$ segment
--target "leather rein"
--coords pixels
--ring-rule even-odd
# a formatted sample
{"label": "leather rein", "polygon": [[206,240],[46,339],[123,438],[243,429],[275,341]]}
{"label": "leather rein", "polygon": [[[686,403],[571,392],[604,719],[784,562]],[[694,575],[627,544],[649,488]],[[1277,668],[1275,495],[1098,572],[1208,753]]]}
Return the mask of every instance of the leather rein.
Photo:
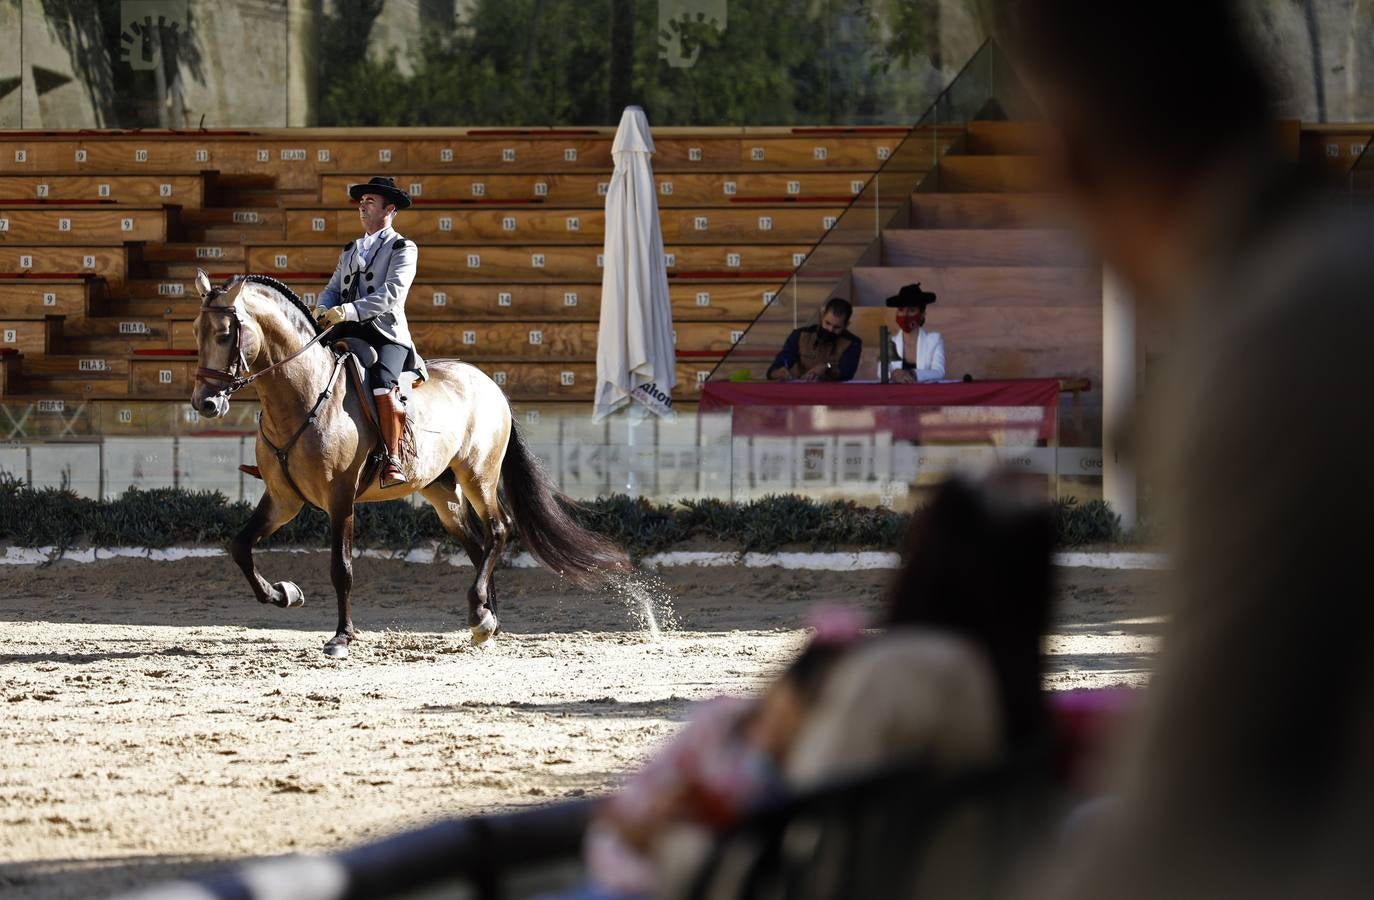
{"label": "leather rein", "polygon": [[[196,370],[195,379],[210,384],[218,383],[226,385],[219,392],[227,397],[265,375],[299,357],[313,345],[323,340],[331,329],[325,329],[290,355],[258,372],[244,375],[248,367],[242,344],[243,329],[236,304],[224,307],[210,306],[211,297],[200,306],[203,312],[216,312],[230,316],[234,338],[234,348],[228,370],[218,370],[201,367]],[[287,481],[299,497],[312,505],[289,471],[289,452],[297,441],[317,419],[320,410],[332,395],[333,386],[346,359],[346,354],[336,354],[335,365],[328,380],[305,419],[286,442],[279,447],[268,438],[260,420],[258,434],[280,463]]]}
{"label": "leather rein", "polygon": [[234,345],[229,367],[223,370],[198,367],[195,373],[195,381],[210,384],[222,384],[219,393],[229,396],[276,369],[294,360],[304,353],[313,345],[323,340],[329,334],[329,328],[322,331],[288,356],[256,373],[246,374],[248,368],[242,342],[243,327],[236,304],[218,307],[210,305],[211,298],[201,305],[201,311],[224,314],[230,317]]}

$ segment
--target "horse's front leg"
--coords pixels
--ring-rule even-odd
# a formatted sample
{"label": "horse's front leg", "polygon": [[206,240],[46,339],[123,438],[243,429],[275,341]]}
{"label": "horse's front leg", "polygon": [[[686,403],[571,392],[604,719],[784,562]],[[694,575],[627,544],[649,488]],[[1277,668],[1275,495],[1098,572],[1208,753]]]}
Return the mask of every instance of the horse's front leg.
{"label": "horse's front leg", "polygon": [[263,495],[247,523],[230,543],[231,556],[246,576],[259,603],[272,603],[281,607],[303,606],[304,594],[296,584],[287,581],[270,584],[257,573],[253,557],[253,549],[259,540],[270,535],[295,517],[303,505],[303,501],[297,497],[284,500],[267,491]]}
{"label": "horse's front leg", "polygon": [[324,645],[324,653],[331,658],[347,658],[349,645],[356,635],[351,619],[351,590],[353,581],[352,564],[352,543],[354,524],[354,507],[353,498],[350,494],[334,499],[329,513],[331,529],[331,579],[336,592],[338,607],[338,620],[335,636]]}

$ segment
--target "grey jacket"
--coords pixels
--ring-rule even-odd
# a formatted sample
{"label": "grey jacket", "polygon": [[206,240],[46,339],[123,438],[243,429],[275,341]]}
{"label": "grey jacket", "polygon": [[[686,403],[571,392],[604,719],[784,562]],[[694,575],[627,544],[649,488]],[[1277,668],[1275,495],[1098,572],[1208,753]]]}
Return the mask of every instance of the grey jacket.
{"label": "grey jacket", "polygon": [[344,246],[334,272],[319,299],[319,305],[326,308],[343,306],[347,320],[368,323],[386,340],[405,346],[411,351],[406,369],[418,372],[421,379],[428,378],[424,362],[415,349],[405,314],[405,302],[417,269],[418,247],[388,226],[383,231],[369,258],[363,258],[355,240]]}

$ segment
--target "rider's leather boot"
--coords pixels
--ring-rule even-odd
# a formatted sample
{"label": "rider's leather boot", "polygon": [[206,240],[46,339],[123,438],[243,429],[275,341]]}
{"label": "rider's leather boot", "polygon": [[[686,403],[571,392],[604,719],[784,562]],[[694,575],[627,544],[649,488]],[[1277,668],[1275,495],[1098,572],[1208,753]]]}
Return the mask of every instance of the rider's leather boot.
{"label": "rider's leather boot", "polygon": [[387,455],[383,465],[379,484],[384,488],[405,482],[407,478],[401,469],[400,453],[401,441],[407,413],[404,404],[401,400],[399,387],[394,387],[390,393],[376,396],[379,424]]}

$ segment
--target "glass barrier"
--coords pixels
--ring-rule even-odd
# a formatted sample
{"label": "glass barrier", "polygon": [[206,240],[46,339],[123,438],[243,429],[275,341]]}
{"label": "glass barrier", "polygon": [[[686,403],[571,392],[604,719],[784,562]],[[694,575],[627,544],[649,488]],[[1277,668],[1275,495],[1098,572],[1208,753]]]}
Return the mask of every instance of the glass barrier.
{"label": "glass barrier", "polygon": [[[910,196],[931,180],[938,190],[939,159],[962,142],[966,124],[980,117],[1029,119],[1033,112],[1002,51],[993,41],[985,43],[915,125],[889,152],[884,164],[864,184],[814,248],[772,294],[770,301],[710,375],[710,380],[763,380],[780,347],[795,328],[817,323],[824,303],[835,296],[861,306],[851,274],[854,266],[882,266],[885,257],[884,231],[909,226]],[[873,371],[878,357],[870,349],[860,367],[863,372]]]}
{"label": "glass barrier", "polygon": [[1351,212],[1358,214],[1367,220],[1374,211],[1374,153],[1371,153],[1370,144],[1366,143],[1364,149],[1353,165],[1346,179],[1346,199]]}
{"label": "glass barrier", "polygon": [[[926,488],[952,472],[997,462],[1046,480],[1047,491],[1089,499],[1100,495],[1101,449],[1060,445],[1061,418],[1055,405],[959,406],[758,405],[741,412],[707,410],[668,421],[631,422],[620,416],[599,424],[561,404],[519,404],[519,424],[532,450],[563,492],[579,500],[624,493],[662,503],[715,497],[743,502],[779,492],[909,510],[919,503]],[[83,496],[115,498],[131,487],[219,491],[231,500],[257,502],[263,483],[237,470],[240,464],[255,464],[255,405],[235,402],[229,421],[203,422],[179,411],[173,419],[159,418],[167,403],[126,406],[135,421],[120,422],[120,408],[95,403],[39,413],[27,404],[0,404],[0,472],[36,487],[68,487]]]}

